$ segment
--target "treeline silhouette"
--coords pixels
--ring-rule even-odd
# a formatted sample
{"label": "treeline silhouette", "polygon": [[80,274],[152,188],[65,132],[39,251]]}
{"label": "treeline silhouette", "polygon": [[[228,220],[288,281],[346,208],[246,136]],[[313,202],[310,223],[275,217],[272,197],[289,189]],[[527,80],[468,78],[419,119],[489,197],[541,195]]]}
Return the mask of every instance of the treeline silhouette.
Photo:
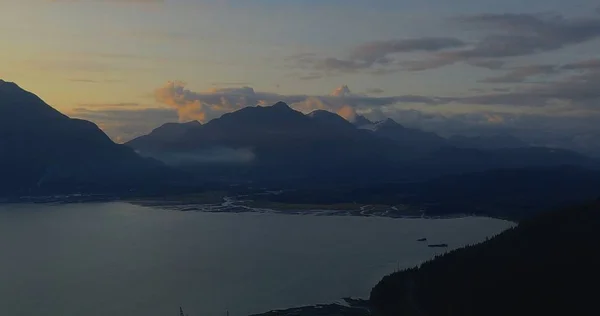
{"label": "treeline silhouette", "polygon": [[414,209],[422,209],[430,216],[439,216],[459,214],[470,214],[508,219],[518,221],[528,218],[552,208],[574,205],[596,198],[600,184],[600,172],[572,166],[562,166],[547,168],[535,168],[501,169],[440,177],[421,182],[389,183],[359,187],[355,186],[344,187],[339,185],[329,188],[314,188],[286,191],[281,194],[257,197],[280,203],[309,204],[327,204],[346,203],[395,205],[400,204],[410,205]]}
{"label": "treeline silhouette", "polygon": [[521,223],[517,226],[481,244],[460,249],[438,257],[417,267],[387,276],[372,290],[370,298],[374,314],[383,316],[416,315],[571,315],[598,315],[599,306],[596,297],[598,292],[600,260],[600,200],[586,205],[547,213]]}

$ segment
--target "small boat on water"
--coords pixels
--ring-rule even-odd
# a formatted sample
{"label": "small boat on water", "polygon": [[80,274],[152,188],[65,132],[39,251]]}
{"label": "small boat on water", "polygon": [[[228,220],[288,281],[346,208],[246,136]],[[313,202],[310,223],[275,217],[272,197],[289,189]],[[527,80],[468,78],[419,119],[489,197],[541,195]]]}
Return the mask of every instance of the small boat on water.
{"label": "small boat on water", "polygon": [[446,243],[442,244],[432,244],[428,245],[428,247],[433,248],[447,248],[448,246],[448,244],[444,244]]}
{"label": "small boat on water", "polygon": [[422,242],[427,241],[427,238],[421,238],[416,240],[419,242]]}

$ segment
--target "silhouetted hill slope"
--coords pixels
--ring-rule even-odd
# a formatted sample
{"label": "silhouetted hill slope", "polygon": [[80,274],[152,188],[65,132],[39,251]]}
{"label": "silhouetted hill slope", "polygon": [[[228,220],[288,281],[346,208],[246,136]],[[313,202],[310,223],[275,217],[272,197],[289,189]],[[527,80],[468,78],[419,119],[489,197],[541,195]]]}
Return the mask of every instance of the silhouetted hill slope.
{"label": "silhouetted hill slope", "polygon": [[421,151],[422,152],[426,152],[444,147],[449,146],[447,140],[436,134],[415,129],[407,128],[390,119],[386,119],[386,120],[376,123],[372,129],[375,135],[395,141],[397,143],[403,147]]}
{"label": "silhouetted hill slope", "polygon": [[352,123],[354,125],[359,128],[363,127],[367,128],[370,127],[375,124],[375,123],[365,117],[366,116],[361,115],[357,115]]}
{"label": "silhouetted hill slope", "polygon": [[599,279],[600,255],[597,244],[600,239],[600,201],[585,206],[568,208],[561,211],[546,213],[534,219],[522,222],[518,227],[507,231],[481,244],[457,250],[436,258],[418,267],[387,276],[373,288],[370,299],[376,316],[409,315],[464,315],[597,315],[596,289]]}
{"label": "silhouetted hill slope", "polygon": [[145,182],[168,179],[162,176],[166,169],[161,163],[139,157],[128,147],[115,144],[94,124],[85,120],[71,119],[55,110],[33,94],[23,90],[15,84],[0,81],[0,175],[0,193],[30,192],[34,190],[56,190],[104,186],[122,187]]}
{"label": "silhouetted hill slope", "polygon": [[192,121],[187,123],[167,123],[153,130],[150,134],[138,137],[127,143],[128,146],[137,150],[144,151],[153,151],[160,150],[161,144],[176,141],[184,137],[187,132],[196,128],[199,128],[203,125],[197,121]]}
{"label": "silhouetted hill slope", "polygon": [[321,124],[325,127],[329,126],[334,127],[341,130],[345,129],[350,132],[356,129],[354,125],[348,121],[337,114],[328,111],[322,110],[317,110],[312,112],[306,115],[315,121]]}
{"label": "silhouetted hill slope", "polygon": [[449,141],[453,146],[461,148],[468,148],[491,149],[514,148],[518,148],[529,147],[530,145],[518,138],[510,135],[499,135],[487,136],[469,137],[460,135],[456,135],[449,138]]}

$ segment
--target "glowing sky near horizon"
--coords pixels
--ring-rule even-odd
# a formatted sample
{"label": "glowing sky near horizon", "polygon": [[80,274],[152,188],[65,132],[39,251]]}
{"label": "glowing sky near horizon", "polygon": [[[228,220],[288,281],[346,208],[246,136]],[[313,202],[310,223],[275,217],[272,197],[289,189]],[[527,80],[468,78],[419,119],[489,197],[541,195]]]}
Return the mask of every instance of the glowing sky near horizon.
{"label": "glowing sky near horizon", "polygon": [[[287,100],[300,101],[298,108],[308,111],[315,108],[338,110],[345,105],[374,118],[390,116],[407,125],[447,134],[504,128],[509,131],[520,131],[533,125],[539,132],[552,127],[552,133],[581,127],[580,135],[597,135],[590,118],[599,118],[597,95],[581,98],[596,79],[600,83],[600,69],[594,62],[600,50],[600,17],[597,1],[577,0],[567,2],[560,0],[505,1],[485,0],[370,0],[205,0],[0,0],[0,78],[17,83],[67,114],[96,121],[114,139],[122,141],[147,132],[161,123],[182,119],[181,107],[193,114],[202,112],[206,120],[256,101]],[[346,84],[350,92],[339,99],[332,98],[331,92]],[[453,98],[446,102],[427,102],[406,98]],[[185,86],[169,90],[168,82],[184,82]],[[564,93],[549,96],[542,91],[559,91]],[[244,87],[252,87],[252,96],[245,95]],[[582,82],[582,86],[568,86],[567,82]]]}

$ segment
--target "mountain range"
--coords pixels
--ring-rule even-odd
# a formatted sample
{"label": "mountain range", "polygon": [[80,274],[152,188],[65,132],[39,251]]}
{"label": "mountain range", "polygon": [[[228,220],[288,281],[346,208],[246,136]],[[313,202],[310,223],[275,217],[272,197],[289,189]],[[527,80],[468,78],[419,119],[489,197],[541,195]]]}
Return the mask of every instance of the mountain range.
{"label": "mountain range", "polygon": [[358,129],[350,123],[336,114],[325,111],[318,111],[305,115],[290,108],[287,104],[281,102],[272,106],[264,107],[250,107],[228,114],[202,125],[197,124],[191,127],[189,123],[180,125],[181,137],[166,139],[155,132],[125,143],[141,154],[168,162],[183,161],[172,157],[188,157],[183,167],[201,173],[206,177],[211,177],[208,173],[218,171],[219,176],[229,173],[224,169],[235,170],[235,175],[246,175],[252,179],[280,178],[290,180],[307,177],[335,178],[344,175],[355,177],[366,170],[373,171],[392,166],[393,162],[408,158],[408,153],[401,152],[402,148],[389,139],[374,137],[370,131]]}
{"label": "mountain range", "polygon": [[282,101],[272,106],[247,107],[241,110],[226,114],[205,124],[196,123],[172,124],[164,125],[147,135],[125,143],[142,155],[152,157],[212,179],[216,176],[225,181],[250,180],[254,181],[335,182],[405,181],[468,172],[474,172],[498,168],[520,168],[527,167],[573,165],[596,168],[599,162],[586,156],[563,149],[532,147],[511,136],[500,135],[489,137],[455,137],[447,139],[433,133],[405,127],[391,119],[373,122],[359,115],[353,124],[333,112],[318,110],[306,115],[291,108]]}
{"label": "mountain range", "polygon": [[33,94],[12,83],[0,81],[0,189],[4,192],[24,192],[50,190],[82,190],[86,188],[135,188],[152,185],[195,185],[199,183],[261,183],[267,185],[306,186],[310,187],[425,180],[445,175],[507,168],[548,167],[568,165],[597,169],[598,161],[574,152],[560,149],[530,147],[510,137],[484,138],[444,138],[433,133],[405,127],[390,119],[374,123],[360,116],[352,123],[334,113],[318,110],[305,115],[280,102],[270,106],[250,106],[207,122],[169,123],[123,145],[115,144],[93,123],[68,117],[57,111]]}

